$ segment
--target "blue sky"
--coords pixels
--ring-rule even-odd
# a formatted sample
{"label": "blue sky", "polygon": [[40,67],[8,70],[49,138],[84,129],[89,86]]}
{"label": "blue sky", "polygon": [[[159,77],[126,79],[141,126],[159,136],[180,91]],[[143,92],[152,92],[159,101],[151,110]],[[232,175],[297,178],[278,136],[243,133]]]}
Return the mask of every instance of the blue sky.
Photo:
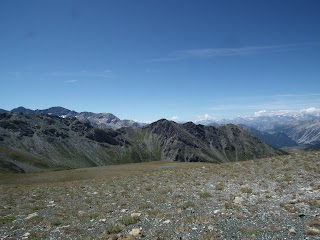
{"label": "blue sky", "polygon": [[0,108],[9,110],[19,106],[35,109],[42,109],[54,106],[61,106],[77,111],[110,112],[121,118],[134,119],[143,122],[163,118],[187,121],[213,117],[217,119],[252,115],[263,110],[272,112],[285,110],[320,109],[320,1],[314,0],[241,1],[235,0],[214,1],[166,0],[127,1],[119,0],[99,1],[25,0],[1,0],[0,5],[0,79],[1,83]]}

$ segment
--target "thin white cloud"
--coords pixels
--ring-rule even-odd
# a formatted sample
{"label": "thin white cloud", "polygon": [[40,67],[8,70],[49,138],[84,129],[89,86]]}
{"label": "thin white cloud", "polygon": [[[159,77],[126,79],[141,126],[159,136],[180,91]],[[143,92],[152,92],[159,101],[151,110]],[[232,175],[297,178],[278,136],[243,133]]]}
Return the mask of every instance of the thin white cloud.
{"label": "thin white cloud", "polygon": [[296,110],[285,110],[271,111],[263,110],[255,112],[254,115],[255,117],[268,116],[278,116],[291,115],[304,114],[308,114],[320,116],[320,109],[313,107],[309,107],[311,108]]}
{"label": "thin white cloud", "polygon": [[75,83],[79,81],[77,80],[68,80],[64,81],[64,83]]}
{"label": "thin white cloud", "polygon": [[174,116],[170,119],[173,121],[179,121],[180,119],[180,117],[176,116]]}
{"label": "thin white cloud", "polygon": [[259,95],[255,95],[243,97],[228,97],[228,102],[224,101],[223,105],[218,103],[222,103],[222,99],[210,100],[209,102],[213,103],[209,109],[216,111],[224,111],[228,110],[230,111],[243,109],[246,110],[252,110],[257,111],[261,109],[268,111],[278,111],[284,109],[307,109],[311,107],[319,107],[320,94],[316,93],[307,93],[303,94],[282,94],[265,96]]}
{"label": "thin white cloud", "polygon": [[209,121],[217,119],[212,115],[208,114],[207,114],[205,114],[197,117],[197,121]]}
{"label": "thin white cloud", "polygon": [[108,69],[107,69],[103,71],[87,71],[85,70],[77,72],[58,71],[52,72],[49,75],[57,77],[97,77],[106,78],[110,77],[110,74],[112,71]]}
{"label": "thin white cloud", "polygon": [[320,42],[314,42],[312,43],[300,43],[290,44],[276,45],[258,46],[254,46],[234,48],[217,48],[197,49],[185,50],[175,51],[165,57],[152,59],[151,61],[155,62],[168,61],[175,61],[189,59],[211,58],[212,57],[236,56],[243,55],[259,54],[273,52],[282,52],[293,51],[314,45],[319,45]]}

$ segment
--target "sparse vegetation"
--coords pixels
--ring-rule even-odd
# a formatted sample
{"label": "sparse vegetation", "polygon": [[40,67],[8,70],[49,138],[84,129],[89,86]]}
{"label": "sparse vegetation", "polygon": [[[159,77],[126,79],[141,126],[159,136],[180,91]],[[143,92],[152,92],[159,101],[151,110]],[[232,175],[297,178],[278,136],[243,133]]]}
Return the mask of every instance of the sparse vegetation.
{"label": "sparse vegetation", "polygon": [[123,227],[119,224],[113,224],[115,225],[111,225],[107,226],[107,227],[105,231],[107,234],[116,234],[122,231]]}
{"label": "sparse vegetation", "polygon": [[184,210],[195,207],[195,204],[192,202],[189,201],[184,203],[182,203],[184,204],[180,207]]}
{"label": "sparse vegetation", "polygon": [[200,198],[207,198],[212,197],[211,193],[209,192],[200,192],[199,195]]}
{"label": "sparse vegetation", "polygon": [[234,209],[235,207],[235,205],[234,204],[230,202],[226,202],[224,205],[225,209],[230,210],[230,209]]}
{"label": "sparse vegetation", "polygon": [[245,188],[241,188],[241,192],[244,193],[250,194],[254,191],[252,189],[248,187],[243,187]]}
{"label": "sparse vegetation", "polygon": [[239,230],[242,235],[249,236],[257,236],[261,231],[261,229],[257,228],[253,228],[241,227]]}
{"label": "sparse vegetation", "polygon": [[215,186],[215,190],[223,190],[225,188],[225,184],[221,183],[219,183]]}
{"label": "sparse vegetation", "polygon": [[[181,238],[202,239],[231,239],[236,236],[242,239],[258,239],[266,237],[272,239],[302,239],[318,235],[320,220],[316,217],[319,211],[320,199],[318,194],[319,186],[319,178],[314,169],[319,165],[320,155],[311,154],[286,156],[287,162],[285,168],[281,164],[282,157],[258,160],[258,163],[251,161],[218,164],[200,163],[156,162],[65,171],[23,175],[19,174],[0,174],[0,210],[1,218],[0,237],[10,234],[14,238],[19,238],[29,232],[28,239],[45,239],[63,237],[72,239],[81,236],[82,239],[134,239],[130,233],[133,228],[137,229],[145,239],[177,239]],[[311,170],[307,173],[303,166],[307,162]],[[292,177],[290,181],[282,181],[288,176]],[[295,226],[298,218],[300,227]],[[270,179],[271,173],[276,177]]]}
{"label": "sparse vegetation", "polygon": [[130,217],[132,216],[128,217],[122,218],[120,222],[125,226],[131,225],[136,223],[140,221],[140,217],[136,216]]}
{"label": "sparse vegetation", "polygon": [[16,218],[14,217],[6,217],[4,218],[0,218],[0,225],[4,225],[5,224],[10,223],[16,220]]}

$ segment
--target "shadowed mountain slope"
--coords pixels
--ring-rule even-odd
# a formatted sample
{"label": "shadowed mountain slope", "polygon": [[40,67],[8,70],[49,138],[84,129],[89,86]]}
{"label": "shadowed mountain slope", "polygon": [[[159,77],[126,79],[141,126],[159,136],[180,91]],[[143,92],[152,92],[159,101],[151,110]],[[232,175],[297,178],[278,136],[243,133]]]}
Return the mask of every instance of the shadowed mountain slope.
{"label": "shadowed mountain slope", "polygon": [[160,143],[161,149],[161,159],[165,160],[186,161],[196,161],[219,162],[234,161],[252,159],[259,157],[281,154],[284,153],[263,143],[258,139],[253,137],[243,130],[235,125],[230,124],[218,127],[210,126],[197,125],[191,122],[180,124],[163,119],[151,124],[143,129]]}

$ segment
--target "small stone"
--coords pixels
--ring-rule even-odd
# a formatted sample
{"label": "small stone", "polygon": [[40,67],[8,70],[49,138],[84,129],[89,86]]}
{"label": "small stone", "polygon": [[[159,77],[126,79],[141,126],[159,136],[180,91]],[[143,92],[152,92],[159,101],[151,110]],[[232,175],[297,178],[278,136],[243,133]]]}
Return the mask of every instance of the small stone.
{"label": "small stone", "polygon": [[236,204],[241,204],[243,200],[243,198],[241,197],[235,197],[234,201],[232,201]]}
{"label": "small stone", "polygon": [[171,220],[166,220],[162,222],[165,224],[167,224],[171,222]]}
{"label": "small stone", "polygon": [[85,212],[80,210],[79,212],[78,210],[78,215],[81,216],[85,215]]}
{"label": "small stone", "polygon": [[141,215],[141,213],[131,213],[131,217],[140,217]]}
{"label": "small stone", "polygon": [[211,226],[208,226],[208,230],[211,231],[215,230],[214,229],[213,226],[209,225]]}
{"label": "small stone", "polygon": [[120,212],[123,213],[127,211],[127,209],[121,209]]}
{"label": "small stone", "polygon": [[141,232],[140,228],[133,228],[130,233],[130,235],[134,236],[135,237],[139,236]]}
{"label": "small stone", "polygon": [[39,215],[37,213],[33,213],[31,214],[30,214],[24,219],[27,219],[25,220],[30,219]]}
{"label": "small stone", "polygon": [[213,213],[215,214],[217,214],[221,211],[219,210],[214,210]]}
{"label": "small stone", "polygon": [[292,227],[289,229],[290,234],[291,233],[296,233],[295,229]]}
{"label": "small stone", "polygon": [[30,235],[30,233],[28,232],[24,234],[23,237],[28,238]]}
{"label": "small stone", "polygon": [[104,219],[100,219],[99,222],[106,222],[106,221],[105,217]]}
{"label": "small stone", "polygon": [[99,193],[97,192],[93,192],[93,195],[97,195]]}
{"label": "small stone", "polygon": [[53,204],[55,202],[53,201],[49,201],[49,204]]}

